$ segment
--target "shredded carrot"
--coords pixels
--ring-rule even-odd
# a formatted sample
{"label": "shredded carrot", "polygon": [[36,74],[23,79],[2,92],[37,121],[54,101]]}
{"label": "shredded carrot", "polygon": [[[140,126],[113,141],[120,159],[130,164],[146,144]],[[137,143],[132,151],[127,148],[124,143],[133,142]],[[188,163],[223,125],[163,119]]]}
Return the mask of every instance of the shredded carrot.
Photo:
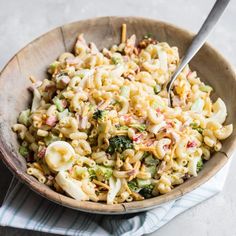
{"label": "shredded carrot", "polygon": [[154,146],[146,146],[142,145],[141,147],[141,145],[137,145],[136,148],[138,150],[143,151],[147,151],[152,152],[156,149],[155,148]]}
{"label": "shredded carrot", "polygon": [[132,194],[133,198],[137,201],[144,200],[144,197],[139,194],[135,192],[132,192]]}
{"label": "shredded carrot", "polygon": [[140,171],[143,172],[145,172],[146,167],[144,166],[146,165],[142,164],[141,167]]}
{"label": "shredded carrot", "polygon": [[130,181],[136,177],[140,168],[141,164],[141,162],[139,161],[137,161],[134,166],[134,170],[136,170],[134,174],[129,177],[128,181]]}
{"label": "shredded carrot", "polygon": [[140,166],[141,166],[141,162],[139,161],[137,161],[134,166],[134,169],[139,170]]}
{"label": "shredded carrot", "polygon": [[31,76],[30,75],[29,79],[32,83],[36,83],[36,81],[35,77]]}
{"label": "shredded carrot", "polygon": [[132,192],[129,187],[126,181],[124,184],[124,186],[126,190],[129,194],[132,194]]}
{"label": "shredded carrot", "polygon": [[121,39],[121,43],[125,43],[126,39],[127,28],[126,24],[122,24],[122,28]]}
{"label": "shredded carrot", "polygon": [[95,179],[93,179],[93,183],[95,183],[95,184],[103,187],[109,190],[111,188],[106,184],[101,182]]}

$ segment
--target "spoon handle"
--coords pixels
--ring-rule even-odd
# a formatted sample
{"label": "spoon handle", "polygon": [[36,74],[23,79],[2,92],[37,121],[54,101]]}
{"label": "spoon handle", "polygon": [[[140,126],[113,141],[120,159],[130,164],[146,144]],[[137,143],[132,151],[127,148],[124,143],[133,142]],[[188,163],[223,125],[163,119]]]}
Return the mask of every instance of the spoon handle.
{"label": "spoon handle", "polygon": [[199,50],[205,42],[208,36],[224,11],[230,0],[217,0],[214,5],[212,9],[202,26],[197,34],[194,38],[191,44],[185,54],[185,55],[182,59],[180,64],[172,76],[167,86],[167,90],[170,97],[170,91],[175,80],[179,74]]}

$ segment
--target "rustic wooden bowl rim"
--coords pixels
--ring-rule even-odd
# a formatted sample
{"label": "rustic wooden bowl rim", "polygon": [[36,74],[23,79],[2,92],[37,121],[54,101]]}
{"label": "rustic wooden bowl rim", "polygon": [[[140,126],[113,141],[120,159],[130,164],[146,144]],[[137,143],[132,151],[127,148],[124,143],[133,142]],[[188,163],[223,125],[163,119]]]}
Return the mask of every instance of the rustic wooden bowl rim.
{"label": "rustic wooden bowl rim", "polygon": [[[42,185],[38,182],[32,183],[29,178],[28,174],[18,169],[11,160],[11,156],[6,150],[6,146],[1,137],[0,138],[0,152],[2,155],[2,159],[6,165],[19,180],[24,183],[30,188],[37,193],[48,199],[61,205],[74,209],[82,211],[91,213],[108,214],[122,214],[138,212],[147,210],[164,203],[178,198],[187,193],[195,189],[207,181],[213,176],[227,163],[228,159],[233,153],[233,146],[236,142],[236,139],[227,152],[219,152],[216,154],[221,156],[221,161],[208,173],[203,176],[198,177],[194,179],[190,185],[185,188],[181,185],[177,187],[171,192],[167,194],[138,202],[124,203],[122,204],[108,205],[100,203],[90,202],[80,202],[73,199],[69,197],[59,194],[52,190],[48,188],[47,190],[42,191],[41,188]],[[118,19],[124,19],[124,23],[127,20],[133,20],[137,19],[152,22],[157,22],[162,24],[166,27],[170,27],[174,28],[178,31],[192,37],[195,35],[189,31],[183,29],[172,24],[157,20],[139,17],[113,17],[101,17],[74,22],[55,28],[40,36],[28,44],[15,54],[9,61],[3,69],[0,75],[0,79],[1,81],[1,76],[11,62],[17,55],[18,53],[22,51],[31,44],[44,37],[50,32],[57,29],[62,29],[62,27],[72,25],[76,23],[84,24],[85,23],[92,20],[97,21],[101,21],[105,19],[113,20]],[[222,60],[224,60],[227,65],[230,72],[236,81],[236,76],[234,70],[230,64],[226,59],[224,59],[220,52],[219,52],[207,43],[206,42],[205,47],[210,48]]]}

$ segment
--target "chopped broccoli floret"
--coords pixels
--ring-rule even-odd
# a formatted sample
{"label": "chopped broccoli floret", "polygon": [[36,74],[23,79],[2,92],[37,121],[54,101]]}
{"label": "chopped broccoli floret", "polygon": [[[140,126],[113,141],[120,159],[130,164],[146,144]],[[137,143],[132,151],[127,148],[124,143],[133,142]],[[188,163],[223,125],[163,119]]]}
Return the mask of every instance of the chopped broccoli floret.
{"label": "chopped broccoli floret", "polygon": [[142,156],[141,160],[142,160],[149,156],[151,154],[148,152],[144,152],[144,154]]}
{"label": "chopped broccoli floret", "polygon": [[203,167],[203,163],[202,159],[200,159],[197,164],[197,172],[199,172]]}
{"label": "chopped broccoli floret", "polygon": [[95,171],[96,174],[99,179],[99,176],[103,176],[103,179],[107,180],[112,176],[112,172],[113,172],[111,168],[103,166],[98,166]]}
{"label": "chopped broccoli floret", "polygon": [[196,123],[192,123],[189,125],[193,128],[191,129],[197,130],[201,135],[203,131],[203,128],[199,127],[200,126]]}
{"label": "chopped broccoli floret", "polygon": [[139,189],[136,181],[134,180],[128,182],[128,187],[129,187],[131,191],[137,191]]}
{"label": "chopped broccoli floret", "polygon": [[113,172],[111,168],[99,165],[96,166],[92,168],[89,168],[88,171],[91,179],[96,178],[101,181],[107,180],[112,176],[112,172]]}
{"label": "chopped broccoli floret", "polygon": [[103,110],[99,110],[99,109],[93,113],[93,119],[97,120],[98,121],[103,119],[106,113],[107,112]]}
{"label": "chopped broccoli floret", "polygon": [[20,114],[18,119],[19,123],[24,124],[26,126],[30,125],[29,124],[30,109],[29,109],[22,111]]}
{"label": "chopped broccoli floret", "polygon": [[136,123],[138,124],[130,124],[129,126],[138,130],[141,132],[145,131],[146,127],[146,125],[144,124],[140,124]]}
{"label": "chopped broccoli floret", "polygon": [[113,154],[114,152],[118,152],[120,153],[127,149],[133,149],[133,144],[131,140],[128,136],[116,136],[109,139],[109,146],[107,150],[107,151],[109,154]]}
{"label": "chopped broccoli floret", "polygon": [[157,167],[154,165],[150,166],[147,166],[145,170],[146,170],[147,173],[148,171],[151,175],[151,177],[154,177],[157,172]]}
{"label": "chopped broccoli floret", "polygon": [[150,184],[151,185],[146,186],[139,191],[139,194],[143,196],[145,198],[151,198],[152,197],[152,193],[154,186]]}
{"label": "chopped broccoli floret", "polygon": [[29,151],[27,147],[21,146],[19,148],[19,152],[22,156],[26,158],[27,157],[29,156]]}
{"label": "chopped broccoli floret", "polygon": [[96,178],[96,176],[95,169],[93,168],[88,168],[88,171],[90,179],[91,180],[95,178]]}

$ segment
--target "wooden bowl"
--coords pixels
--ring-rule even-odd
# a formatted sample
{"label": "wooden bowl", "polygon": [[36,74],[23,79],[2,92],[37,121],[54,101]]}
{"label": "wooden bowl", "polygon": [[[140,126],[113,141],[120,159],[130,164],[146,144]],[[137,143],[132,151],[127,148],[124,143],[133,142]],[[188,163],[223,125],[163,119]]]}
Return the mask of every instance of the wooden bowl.
{"label": "wooden bowl", "polygon": [[[37,78],[42,80],[47,76],[46,72],[47,66],[59,56],[63,51],[71,51],[76,39],[76,36],[80,33],[84,33],[88,42],[92,41],[96,43],[100,48],[107,47],[120,42],[120,31],[122,23],[127,23],[128,35],[136,34],[137,38],[140,39],[147,33],[152,33],[153,37],[159,41],[163,41],[167,42],[172,46],[177,46],[181,56],[183,54],[193,38],[193,34],[170,24],[155,20],[133,17],[103,17],[76,22],[59,27],[47,33],[33,41],[20,51],[10,60],[1,73],[0,78],[0,150],[2,154],[2,159],[10,170],[24,183],[28,185],[31,189],[50,200],[74,209],[92,213],[113,214],[124,214],[144,211],[155,207],[158,205],[180,197],[184,194],[193,190],[204,183],[219,171],[225,164],[233,152],[233,147],[236,141],[236,128],[233,133],[228,139],[224,141],[222,150],[211,157],[197,177],[191,178],[183,184],[173,189],[170,193],[146,200],[113,205],[107,205],[102,203],[86,202],[77,201],[69,197],[59,194],[48,187],[40,183],[34,178],[26,173],[26,162],[18,153],[18,144],[16,135],[12,132],[11,127],[17,120],[19,112],[29,106],[31,99],[30,93],[26,90],[30,83],[28,79],[29,75],[33,75]],[[191,68],[197,72],[201,79],[214,88],[213,98],[220,96],[226,103],[228,111],[228,115],[226,123],[232,123],[236,126],[236,76],[230,64],[224,59],[222,55],[210,46],[206,44],[194,58],[190,64]]]}

